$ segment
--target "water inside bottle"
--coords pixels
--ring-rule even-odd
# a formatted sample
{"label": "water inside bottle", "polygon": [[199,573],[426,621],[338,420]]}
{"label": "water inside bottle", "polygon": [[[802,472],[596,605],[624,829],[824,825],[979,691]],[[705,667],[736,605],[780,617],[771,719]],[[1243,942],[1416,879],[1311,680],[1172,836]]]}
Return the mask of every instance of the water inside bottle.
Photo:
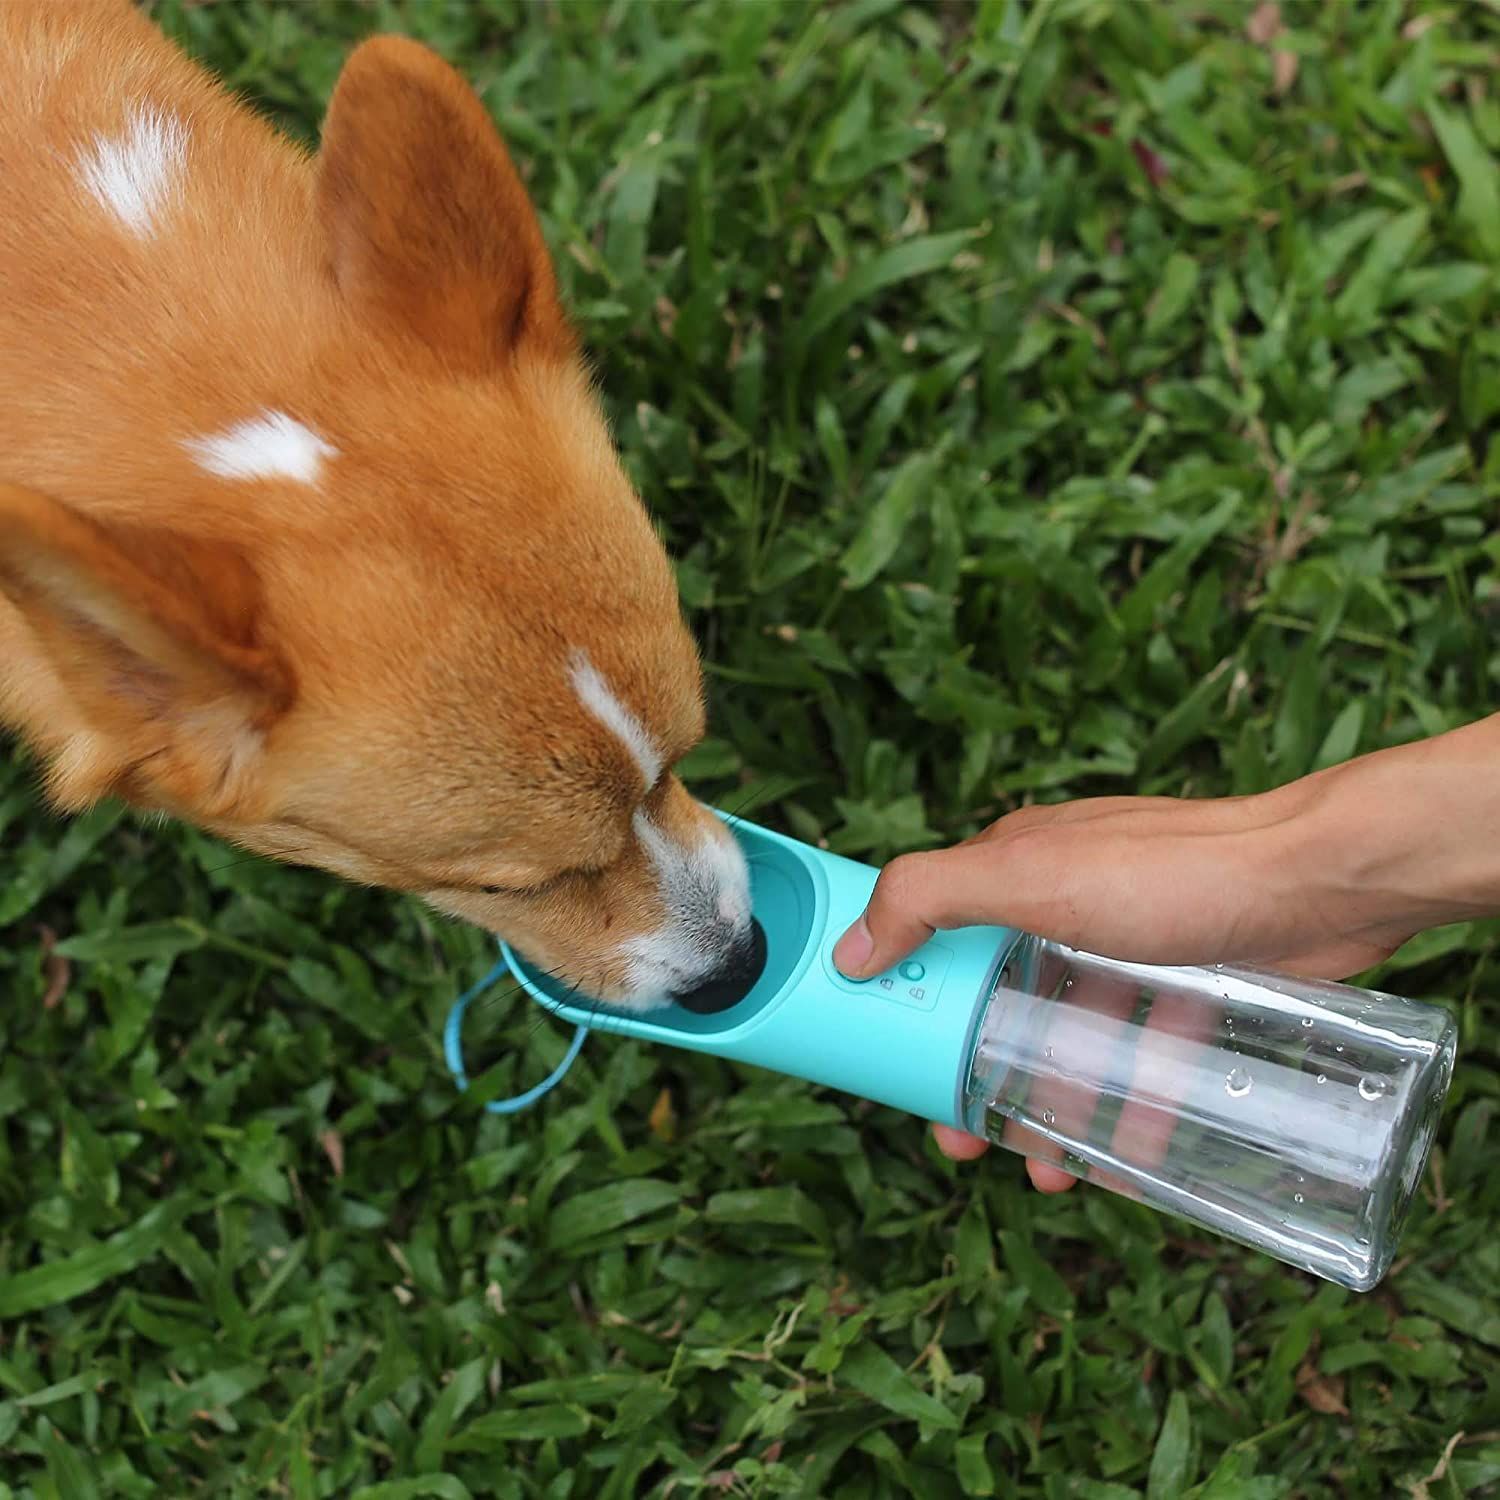
{"label": "water inside bottle", "polygon": [[1384,1276],[1427,1157],[1453,1065],[1453,1028],[1445,1013],[1386,995],[1232,969],[1178,969],[1116,963],[1023,938],[996,982],[969,1070],[969,1129],[1001,1144],[1049,1158],[1069,1171],[1349,1287],[1366,1290]]}

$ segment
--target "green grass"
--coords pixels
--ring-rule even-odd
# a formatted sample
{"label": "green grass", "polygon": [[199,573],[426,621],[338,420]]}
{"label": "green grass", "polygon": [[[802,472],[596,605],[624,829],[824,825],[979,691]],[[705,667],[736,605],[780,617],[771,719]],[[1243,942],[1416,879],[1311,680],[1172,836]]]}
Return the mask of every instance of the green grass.
{"label": "green grass", "polygon": [[[689,767],[703,796],[747,801],[759,818],[867,860],[955,839],[1022,801],[1121,791],[1250,792],[1339,759],[1456,725],[1496,708],[1500,374],[1500,12],[1483,2],[1292,5],[1271,47],[1246,37],[1249,7],[1226,0],[781,3],[159,4],[169,30],[307,140],[349,42],[379,23],[428,39],[470,74],[526,164],[631,469],[669,538],[713,678],[713,736]],[[487,943],[395,898],[238,857],[205,837],[101,812],[65,827],[38,808],[31,767],[1,761],[0,1496],[588,1497],[689,1495],[1253,1500],[1491,1494],[1500,1482],[1500,977],[1493,924],[1427,935],[1379,977],[1461,1014],[1464,1051],[1436,1164],[1388,1285],[1361,1300],[1092,1191],[1044,1200],[1008,1156],[960,1171],[935,1157],[920,1123],[772,1077],[595,1038],[568,1083],[532,1115],[497,1121],[454,1095],[437,1048],[446,1003],[488,961]],[[565,1039],[516,1000],[489,1017],[487,1088],[525,1086],[557,1060]]]}

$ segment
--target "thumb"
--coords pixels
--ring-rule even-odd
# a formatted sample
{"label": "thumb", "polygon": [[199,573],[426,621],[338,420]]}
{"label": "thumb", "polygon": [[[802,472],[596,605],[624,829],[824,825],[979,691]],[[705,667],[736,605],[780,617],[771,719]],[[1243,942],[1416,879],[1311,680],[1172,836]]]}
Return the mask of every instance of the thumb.
{"label": "thumb", "polygon": [[994,852],[975,842],[939,851],[902,855],[883,867],[864,913],[843,935],[832,954],[839,970],[855,979],[882,972],[931,937],[934,931],[999,921],[998,902],[1004,895],[994,887]]}

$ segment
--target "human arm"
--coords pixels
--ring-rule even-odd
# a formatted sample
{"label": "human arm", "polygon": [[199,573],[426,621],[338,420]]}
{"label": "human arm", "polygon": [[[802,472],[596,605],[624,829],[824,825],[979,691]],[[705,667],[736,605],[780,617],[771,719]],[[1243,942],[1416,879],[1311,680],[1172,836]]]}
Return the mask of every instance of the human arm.
{"label": "human arm", "polygon": [[[1371,754],[1255,796],[1215,799],[1105,798],[1023,809],[951,849],[899,857],[883,870],[864,915],[839,942],[835,960],[855,978],[880,972],[939,930],[974,924],[1004,924],[1117,959],[1172,964],[1242,963],[1311,976],[1343,978],[1381,961],[1419,930],[1500,912],[1500,714],[1432,739]],[[939,1145],[960,1159],[979,1154],[983,1143],[940,1127]],[[1033,1161],[1030,1173],[1039,1187],[1055,1189],[1072,1181],[1058,1169]]]}

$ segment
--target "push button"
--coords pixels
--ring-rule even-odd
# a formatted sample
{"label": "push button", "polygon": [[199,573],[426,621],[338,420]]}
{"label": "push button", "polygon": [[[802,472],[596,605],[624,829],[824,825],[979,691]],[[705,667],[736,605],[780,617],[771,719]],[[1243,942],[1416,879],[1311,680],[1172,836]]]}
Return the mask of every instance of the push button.
{"label": "push button", "polygon": [[832,946],[824,949],[823,956],[826,971],[837,987],[850,992],[879,995],[883,999],[917,1010],[928,1011],[936,1006],[939,993],[951,956],[949,949],[935,943],[930,943],[921,948],[922,958],[906,958],[891,970],[860,980],[842,973],[832,961]]}

